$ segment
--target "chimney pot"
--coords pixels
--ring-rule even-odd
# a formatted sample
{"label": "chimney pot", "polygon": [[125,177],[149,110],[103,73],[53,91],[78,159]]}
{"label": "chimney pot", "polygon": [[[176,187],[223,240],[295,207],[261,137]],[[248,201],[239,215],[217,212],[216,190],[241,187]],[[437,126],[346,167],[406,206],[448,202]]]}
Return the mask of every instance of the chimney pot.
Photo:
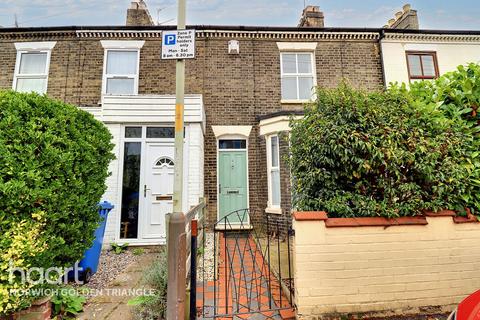
{"label": "chimney pot", "polygon": [[395,18],[388,21],[389,28],[394,29],[404,29],[419,30],[419,23],[418,18],[417,11],[412,9],[410,4],[405,4],[403,7],[403,11],[400,11],[395,14]]}

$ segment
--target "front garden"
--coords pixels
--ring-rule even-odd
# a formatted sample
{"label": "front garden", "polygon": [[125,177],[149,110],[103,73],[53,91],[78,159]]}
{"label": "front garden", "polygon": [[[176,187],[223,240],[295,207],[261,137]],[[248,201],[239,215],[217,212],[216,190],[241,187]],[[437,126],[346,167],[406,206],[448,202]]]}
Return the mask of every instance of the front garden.
{"label": "front garden", "polygon": [[[400,220],[417,227],[430,224],[425,230],[444,240],[442,231],[446,224],[445,210],[452,210],[470,220],[480,211],[480,145],[480,66],[471,64],[430,82],[417,82],[409,85],[394,85],[382,92],[363,92],[345,83],[334,89],[318,89],[316,102],[306,106],[304,119],[292,120],[290,168],[292,173],[293,205],[300,211],[326,211],[328,215],[315,215],[315,219],[324,222],[321,233],[304,241],[314,245],[319,238],[334,234],[327,228],[338,226],[337,218],[381,217],[385,227],[399,225]],[[46,272],[49,268],[71,268],[92,244],[94,233],[100,221],[97,205],[106,189],[105,180],[109,174],[108,165],[113,158],[111,136],[105,126],[91,115],[73,106],[35,94],[25,94],[8,91],[0,93],[0,228],[3,235],[0,239],[0,318],[11,317],[46,297],[45,290],[63,288],[63,274],[56,269]],[[135,306],[137,316],[147,319],[164,316],[166,282],[165,262],[158,261],[147,269],[144,285],[155,290],[155,295],[131,300],[130,305]],[[57,295],[51,297],[53,309],[60,317],[78,313],[86,299],[77,294]],[[447,254],[466,249],[461,237],[470,235],[474,229],[452,225],[449,236],[462,243]],[[423,216],[426,210],[442,213],[436,223]],[[352,232],[346,232],[340,242],[344,248],[352,244]],[[358,265],[355,259],[341,266],[333,265],[326,272]],[[418,232],[405,231],[414,247]],[[282,269],[295,268],[295,272],[302,273],[302,265],[289,266]],[[330,256],[319,262],[320,267],[333,261]],[[379,256],[379,262],[390,251],[383,250]],[[303,225],[305,235],[312,231],[308,225]],[[312,252],[304,252],[309,265]],[[356,296],[366,297],[374,295],[356,292]],[[355,235],[361,243],[364,236],[361,232]],[[383,249],[389,249],[389,243],[382,243]],[[433,255],[439,248],[429,247]],[[280,259],[276,268],[286,264]],[[338,257],[338,249],[329,253]],[[418,265],[410,265],[411,269],[418,270]],[[375,230],[369,239],[379,234]],[[414,221],[409,217],[421,217]]]}
{"label": "front garden", "polygon": [[480,102],[480,65],[470,64],[433,81],[412,83],[409,88],[394,84],[382,92],[363,92],[345,83],[334,89],[318,89],[316,102],[306,107],[304,119],[292,120],[290,169],[292,173],[293,203],[298,210],[294,215],[295,240],[294,244],[295,294],[298,318],[347,319],[386,319],[402,315],[409,319],[418,318],[430,319],[432,315],[450,313],[462,299],[479,289],[480,280],[479,271],[480,251],[477,247],[480,231],[479,215],[480,159],[480,118],[478,114]]}
{"label": "front garden", "polygon": [[467,208],[476,215],[480,207],[480,116],[477,112],[480,101],[480,66],[472,64],[466,67],[460,66],[457,71],[445,75],[434,81],[424,81],[410,84],[410,88],[394,84],[384,92],[365,92],[354,89],[345,83],[334,89],[319,89],[316,102],[306,107],[304,119],[292,121],[290,166],[293,178],[293,204],[295,208],[306,211],[319,210],[328,212],[330,217],[386,217],[390,218],[421,215],[424,210],[452,209],[465,216]]}
{"label": "front garden", "polygon": [[2,236],[0,240],[0,316],[8,315],[29,307],[32,302],[42,297],[47,289],[55,289],[63,282],[60,269],[72,267],[92,244],[94,232],[100,220],[97,205],[106,189],[105,180],[108,175],[108,165],[113,158],[111,136],[107,128],[90,114],[70,105],[35,94],[25,94],[8,91],[0,93],[0,226]]}

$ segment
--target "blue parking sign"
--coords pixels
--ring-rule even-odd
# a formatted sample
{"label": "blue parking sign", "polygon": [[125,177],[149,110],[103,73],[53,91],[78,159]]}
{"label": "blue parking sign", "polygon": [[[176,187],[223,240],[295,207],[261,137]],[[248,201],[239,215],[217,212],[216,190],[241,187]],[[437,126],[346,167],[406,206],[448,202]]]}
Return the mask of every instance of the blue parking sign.
{"label": "blue parking sign", "polygon": [[175,45],[176,43],[176,35],[174,34],[166,34],[164,38],[164,41],[165,45]]}

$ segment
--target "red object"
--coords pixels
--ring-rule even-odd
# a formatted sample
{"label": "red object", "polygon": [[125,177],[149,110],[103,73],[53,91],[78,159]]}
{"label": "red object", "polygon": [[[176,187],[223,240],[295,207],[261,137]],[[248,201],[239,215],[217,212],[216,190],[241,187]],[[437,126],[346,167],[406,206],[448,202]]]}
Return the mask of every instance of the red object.
{"label": "red object", "polygon": [[456,320],[480,320],[480,290],[471,295],[465,299],[459,304],[456,316]]}
{"label": "red object", "polygon": [[198,221],[196,220],[192,220],[191,223],[191,235],[194,236],[198,236]]}

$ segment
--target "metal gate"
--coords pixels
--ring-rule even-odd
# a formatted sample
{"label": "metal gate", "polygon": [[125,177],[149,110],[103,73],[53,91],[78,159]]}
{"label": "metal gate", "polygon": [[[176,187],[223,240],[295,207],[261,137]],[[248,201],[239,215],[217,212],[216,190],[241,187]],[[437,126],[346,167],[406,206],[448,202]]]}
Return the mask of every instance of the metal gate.
{"label": "metal gate", "polygon": [[252,220],[248,208],[230,213],[210,227],[213,233],[213,271],[209,282],[205,274],[209,270],[203,269],[202,281],[197,287],[197,297],[202,296],[197,316],[202,319],[228,318],[235,319],[246,319],[257,315],[262,315],[261,319],[293,319],[293,275],[290,245],[292,233],[290,221],[283,221],[267,215],[260,223],[256,223]]}

